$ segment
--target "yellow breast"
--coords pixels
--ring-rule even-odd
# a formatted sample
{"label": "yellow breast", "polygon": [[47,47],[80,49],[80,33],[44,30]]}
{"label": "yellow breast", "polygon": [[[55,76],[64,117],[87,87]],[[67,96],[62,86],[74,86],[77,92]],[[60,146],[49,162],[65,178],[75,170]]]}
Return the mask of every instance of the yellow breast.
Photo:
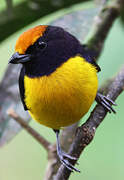
{"label": "yellow breast", "polygon": [[44,76],[37,78],[30,78],[25,76],[24,80],[25,92],[25,102],[28,108],[30,109],[29,112],[34,119],[40,123],[46,126],[50,127],[54,129],[58,129],[62,127],[70,125],[80,120],[81,117],[85,115],[89,109],[94,100],[96,96],[98,86],[98,82],[96,70],[94,66],[84,60],[82,57],[77,56],[70,59],[58,68],[52,73],[48,76]]}

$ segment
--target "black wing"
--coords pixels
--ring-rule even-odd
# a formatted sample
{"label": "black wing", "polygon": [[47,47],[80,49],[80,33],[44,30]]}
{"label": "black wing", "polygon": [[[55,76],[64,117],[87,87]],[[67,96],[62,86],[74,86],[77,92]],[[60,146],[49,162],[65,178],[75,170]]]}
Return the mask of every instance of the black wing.
{"label": "black wing", "polygon": [[88,45],[82,45],[81,52],[82,57],[84,57],[87,61],[95,66],[98,72],[102,70],[101,69],[98,64],[97,64],[95,60],[98,55],[98,53],[93,50],[90,49],[86,46]]}
{"label": "black wing", "polygon": [[19,88],[21,100],[23,104],[25,112],[27,110],[29,109],[27,107],[24,100],[25,98],[25,94],[24,83],[24,79],[25,71],[24,67],[22,67],[19,78]]}

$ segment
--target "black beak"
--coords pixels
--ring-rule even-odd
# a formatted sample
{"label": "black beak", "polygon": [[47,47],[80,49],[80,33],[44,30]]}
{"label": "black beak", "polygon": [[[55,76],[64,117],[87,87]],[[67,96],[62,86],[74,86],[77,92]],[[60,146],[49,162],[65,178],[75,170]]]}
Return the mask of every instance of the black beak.
{"label": "black beak", "polygon": [[15,64],[22,63],[22,64],[31,60],[31,55],[29,54],[20,54],[17,52],[13,54],[9,61],[9,63]]}

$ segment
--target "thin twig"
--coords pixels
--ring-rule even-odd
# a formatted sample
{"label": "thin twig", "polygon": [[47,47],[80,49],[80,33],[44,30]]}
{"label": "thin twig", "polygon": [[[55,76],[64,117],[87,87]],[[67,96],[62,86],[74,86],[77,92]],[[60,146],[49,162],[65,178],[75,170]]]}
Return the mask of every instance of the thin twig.
{"label": "thin twig", "polygon": [[10,117],[11,117],[22,126],[25,130],[39,142],[46,150],[47,151],[49,151],[49,147],[51,146],[51,143],[49,142],[35,130],[26,123],[13,109],[9,109],[8,112],[7,112]]}
{"label": "thin twig", "polygon": [[[88,119],[82,126],[78,128],[77,133],[72,145],[71,146],[69,152],[70,155],[75,156],[78,158],[79,158],[82,152],[88,144],[90,144],[94,137],[96,129],[101,123],[104,119],[107,114],[107,111],[100,105],[96,105],[95,109],[93,111]],[[108,89],[107,97],[112,98],[110,99],[114,100],[121,94],[124,89],[124,65],[123,67],[117,75],[113,80],[111,84],[108,85],[108,88],[106,85],[107,91]],[[59,169],[57,174],[55,178],[55,180],[67,180],[69,177],[71,173],[69,170],[61,165],[60,169]],[[73,162],[74,165],[77,162]]]}

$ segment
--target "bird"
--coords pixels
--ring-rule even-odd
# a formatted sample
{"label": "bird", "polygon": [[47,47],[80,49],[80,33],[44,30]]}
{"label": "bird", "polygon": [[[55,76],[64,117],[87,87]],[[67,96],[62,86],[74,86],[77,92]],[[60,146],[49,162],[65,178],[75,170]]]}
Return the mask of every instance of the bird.
{"label": "bird", "polygon": [[98,92],[98,79],[97,74],[101,69],[95,61],[95,56],[94,52],[88,49],[86,45],[82,45],[80,41],[73,35],[61,27],[48,25],[38,25],[22,33],[16,42],[14,54],[10,57],[9,63],[16,64],[22,64],[22,66],[19,78],[19,88],[21,100],[25,111],[28,111],[32,118],[42,125],[52,128],[56,135],[57,149],[57,153],[59,158],[61,162],[65,167],[71,171],[81,172],[71,164],[68,160],[76,160],[76,158],[69,155],[62,150],[60,144],[59,135],[61,128],[71,125],[79,121],[89,110],[94,101],[95,100],[104,107],[107,111],[116,113],[112,106],[116,104],[112,100]]}

